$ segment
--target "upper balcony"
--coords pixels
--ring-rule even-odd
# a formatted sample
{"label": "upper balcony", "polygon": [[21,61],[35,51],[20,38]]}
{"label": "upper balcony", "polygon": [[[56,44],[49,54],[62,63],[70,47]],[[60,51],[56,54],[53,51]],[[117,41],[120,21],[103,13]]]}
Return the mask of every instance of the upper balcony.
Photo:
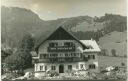
{"label": "upper balcony", "polygon": [[47,50],[49,52],[74,52],[75,50],[75,46],[69,46],[71,47],[65,46],[58,46],[54,47],[48,47]]}
{"label": "upper balcony", "polygon": [[50,42],[48,47],[47,50],[49,52],[74,52],[75,50],[75,44],[72,42],[65,42],[60,41],[56,42]]}

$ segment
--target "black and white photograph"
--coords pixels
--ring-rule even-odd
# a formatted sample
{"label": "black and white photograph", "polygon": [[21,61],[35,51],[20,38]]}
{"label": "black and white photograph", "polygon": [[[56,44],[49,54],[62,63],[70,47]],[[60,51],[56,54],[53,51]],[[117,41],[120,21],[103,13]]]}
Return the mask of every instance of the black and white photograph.
{"label": "black and white photograph", "polygon": [[50,81],[54,80],[63,81],[73,80],[78,81],[127,81],[127,21],[127,0],[1,0],[1,66],[1,80],[4,81],[19,81],[17,80],[24,81]]}

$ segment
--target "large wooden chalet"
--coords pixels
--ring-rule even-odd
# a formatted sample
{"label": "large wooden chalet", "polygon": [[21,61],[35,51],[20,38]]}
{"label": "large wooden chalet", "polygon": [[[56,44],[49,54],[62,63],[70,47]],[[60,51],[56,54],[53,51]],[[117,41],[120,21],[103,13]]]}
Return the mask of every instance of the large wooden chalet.
{"label": "large wooden chalet", "polygon": [[54,70],[59,73],[66,73],[69,69],[70,71],[72,70],[83,71],[83,72],[87,70],[93,71],[97,72],[98,70],[98,59],[97,55],[100,51],[100,49],[98,45],[95,40],[80,40],[78,39],[69,32],[62,27],[59,27],[50,35],[44,40],[36,47],[36,51],[38,55],[37,57],[34,57],[35,61],[34,65],[35,67],[35,75],[36,77],[40,76],[44,76],[46,72],[50,70]]}

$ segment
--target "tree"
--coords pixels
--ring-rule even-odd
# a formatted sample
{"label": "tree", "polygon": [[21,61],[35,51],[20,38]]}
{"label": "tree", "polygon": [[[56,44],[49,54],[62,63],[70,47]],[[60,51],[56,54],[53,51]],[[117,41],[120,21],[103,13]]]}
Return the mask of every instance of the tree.
{"label": "tree", "polygon": [[112,56],[118,56],[116,54],[116,50],[114,49],[112,49],[111,52]]}
{"label": "tree", "polygon": [[23,38],[23,39],[20,44],[19,49],[16,53],[11,55],[5,59],[5,63],[6,63],[8,68],[13,69],[23,69],[21,70],[28,68],[32,66],[32,57],[30,53],[30,50],[31,52],[34,46],[34,42],[32,37],[30,36],[32,35],[26,34]]}
{"label": "tree", "polygon": [[28,52],[20,51],[16,53],[9,56],[5,59],[5,63],[6,63],[8,68],[11,69],[16,70],[23,69],[21,70],[28,68],[32,66],[32,58],[30,53]]}
{"label": "tree", "polygon": [[33,50],[34,44],[34,40],[30,34],[25,34],[23,37],[22,41],[20,43],[19,49],[20,51],[24,51],[29,52]]}
{"label": "tree", "polygon": [[18,52],[16,53],[11,55],[6,58],[5,61],[7,67],[12,70],[16,70],[23,69],[21,70],[31,67],[31,62],[32,64],[31,60],[32,61],[31,55],[27,53],[23,52]]}
{"label": "tree", "polygon": [[32,65],[32,57],[30,52],[33,50],[34,46],[34,38],[33,40],[32,35],[29,34],[25,34],[21,42],[19,48],[20,46],[19,51],[21,52],[17,53],[20,55],[18,56],[21,56],[24,62],[24,66],[25,65],[23,68],[31,67]]}

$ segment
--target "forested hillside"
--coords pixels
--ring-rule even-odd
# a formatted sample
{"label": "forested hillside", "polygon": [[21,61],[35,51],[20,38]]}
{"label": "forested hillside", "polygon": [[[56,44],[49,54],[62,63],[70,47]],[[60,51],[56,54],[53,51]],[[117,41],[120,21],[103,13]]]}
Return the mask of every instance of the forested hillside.
{"label": "forested hillside", "polygon": [[[111,56],[111,51],[112,49],[119,50],[121,47],[122,49],[119,53],[117,50],[118,54],[119,55],[123,55],[123,57],[125,53],[122,51],[126,50],[126,47],[124,46],[126,43],[126,28],[127,30],[126,21],[126,17],[118,15],[110,14],[105,14],[105,15],[101,17],[97,17],[81,16],[69,18],[61,18],[61,19],[45,21],[39,18],[37,14],[36,14],[30,10],[22,8],[13,7],[7,8],[9,7],[2,7],[1,15],[2,19],[1,26],[2,36],[1,34],[2,40],[2,44],[4,43],[8,45],[13,48],[14,47],[18,47],[19,43],[25,34],[28,33],[32,35],[34,40],[35,40],[35,45],[36,45],[50,34],[54,30],[61,25],[62,26],[72,33],[77,37],[80,39],[90,39],[92,38],[96,40],[99,44],[101,48],[102,49],[106,49],[110,51],[109,55],[110,54]],[[116,39],[116,41],[114,41],[112,40]],[[118,43],[119,41],[120,43],[120,44]],[[122,38],[119,37],[124,37]],[[119,35],[120,34],[122,35]],[[125,47],[122,47],[123,46]],[[108,49],[109,48],[111,49]],[[122,53],[124,54],[121,54]]]}

